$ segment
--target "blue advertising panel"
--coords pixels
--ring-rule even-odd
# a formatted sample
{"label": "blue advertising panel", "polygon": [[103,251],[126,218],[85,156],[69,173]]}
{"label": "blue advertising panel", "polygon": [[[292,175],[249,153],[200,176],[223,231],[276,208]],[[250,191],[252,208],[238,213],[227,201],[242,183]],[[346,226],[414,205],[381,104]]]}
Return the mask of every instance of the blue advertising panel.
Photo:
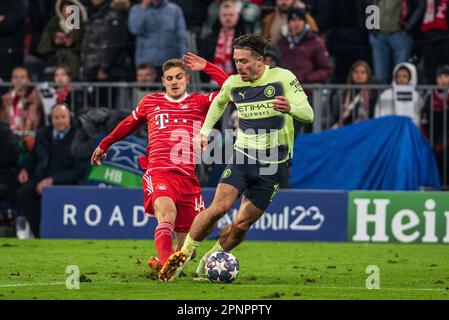
{"label": "blue advertising panel", "polygon": [[[246,239],[257,240],[296,241],[346,241],[347,219],[348,193],[341,191],[315,191],[293,190],[280,190],[277,194],[264,214],[251,228]],[[233,208],[230,213],[223,218],[217,223],[217,227],[211,235],[211,239],[218,237],[219,231],[228,224],[237,213],[240,201],[236,201]],[[210,189],[203,193],[206,206],[210,203],[214,190]]]}
{"label": "blue advertising panel", "polygon": [[42,200],[41,233],[41,238],[81,238],[104,239],[148,239],[152,237],[156,224],[156,219],[145,216],[143,205],[143,193],[142,189],[114,187],[101,188],[92,186],[79,187],[59,186],[44,189]]}
{"label": "blue advertising panel", "polygon": [[[143,193],[141,189],[137,189],[113,187],[109,188],[87,187],[52,187],[44,189],[42,204],[41,235],[44,238],[81,238],[104,239],[152,239],[156,223],[156,219],[145,216],[142,204],[143,200]],[[348,193],[339,191],[322,191],[280,190],[263,216],[252,226],[247,238],[251,240],[322,241],[347,241],[347,217]],[[237,212],[241,200],[237,200],[230,213],[220,220],[210,238],[216,238],[222,228],[228,225]],[[206,208],[210,203],[216,189],[206,188],[202,190]]]}

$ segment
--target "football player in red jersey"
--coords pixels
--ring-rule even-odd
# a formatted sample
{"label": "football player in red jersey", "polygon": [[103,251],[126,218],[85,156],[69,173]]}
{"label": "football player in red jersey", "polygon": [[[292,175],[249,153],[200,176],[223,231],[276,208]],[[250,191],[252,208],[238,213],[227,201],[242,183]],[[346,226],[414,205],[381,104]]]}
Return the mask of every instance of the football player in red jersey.
{"label": "football player in red jersey", "polygon": [[187,53],[182,59],[170,59],[163,66],[163,73],[162,82],[167,92],[149,94],[144,97],[130,116],[125,119],[106,137],[102,140],[92,155],[91,164],[101,165],[101,159],[105,158],[109,147],[114,143],[128,136],[141,125],[148,123],[148,144],[146,156],[140,159],[140,164],[145,171],[142,182],[144,193],[144,208],[147,215],[154,215],[158,222],[154,235],[155,245],[158,257],[151,257],[146,264],[152,269],[158,271],[174,251],[173,244],[173,233],[176,233],[177,249],[181,248],[195,216],[204,208],[204,203],[201,193],[199,182],[195,175],[195,161],[201,150],[194,152],[192,140],[199,132],[213,99],[219,92],[215,92],[208,94],[188,93],[187,89],[190,79],[188,68],[194,71],[202,71],[208,74],[221,87],[228,76],[224,71],[202,58],[191,53]]}

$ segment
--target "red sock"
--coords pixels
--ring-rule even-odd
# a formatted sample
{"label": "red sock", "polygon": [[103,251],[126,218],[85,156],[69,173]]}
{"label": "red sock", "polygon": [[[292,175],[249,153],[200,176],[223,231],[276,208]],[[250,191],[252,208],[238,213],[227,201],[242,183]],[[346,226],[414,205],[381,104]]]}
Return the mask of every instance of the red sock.
{"label": "red sock", "polygon": [[173,252],[173,234],[174,226],[169,222],[163,222],[157,225],[155,232],[154,237],[155,244],[159,259],[161,264],[164,264],[168,258]]}

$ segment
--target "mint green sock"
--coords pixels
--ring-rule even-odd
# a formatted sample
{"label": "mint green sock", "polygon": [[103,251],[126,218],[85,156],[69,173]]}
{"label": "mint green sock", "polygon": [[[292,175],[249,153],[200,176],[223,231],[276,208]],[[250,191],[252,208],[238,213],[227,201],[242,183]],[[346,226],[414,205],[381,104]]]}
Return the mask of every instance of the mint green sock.
{"label": "mint green sock", "polygon": [[223,249],[220,243],[220,240],[218,240],[215,244],[205,255],[206,256],[210,255],[215,252],[219,251],[223,251]]}
{"label": "mint green sock", "polygon": [[190,234],[187,234],[186,238],[182,247],[181,250],[186,252],[191,256],[197,247],[198,247],[201,242],[202,241],[197,241],[193,240],[190,236]]}

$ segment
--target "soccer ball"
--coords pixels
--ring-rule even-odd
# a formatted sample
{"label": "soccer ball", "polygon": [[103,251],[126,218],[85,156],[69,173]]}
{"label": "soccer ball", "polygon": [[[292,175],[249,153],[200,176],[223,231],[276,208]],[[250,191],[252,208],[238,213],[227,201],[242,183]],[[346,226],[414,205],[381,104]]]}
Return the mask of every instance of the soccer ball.
{"label": "soccer ball", "polygon": [[228,283],[233,281],[237,276],[239,272],[239,264],[237,259],[234,255],[229,252],[225,251],[218,251],[211,254],[206,262],[206,275],[209,280],[216,283]]}

